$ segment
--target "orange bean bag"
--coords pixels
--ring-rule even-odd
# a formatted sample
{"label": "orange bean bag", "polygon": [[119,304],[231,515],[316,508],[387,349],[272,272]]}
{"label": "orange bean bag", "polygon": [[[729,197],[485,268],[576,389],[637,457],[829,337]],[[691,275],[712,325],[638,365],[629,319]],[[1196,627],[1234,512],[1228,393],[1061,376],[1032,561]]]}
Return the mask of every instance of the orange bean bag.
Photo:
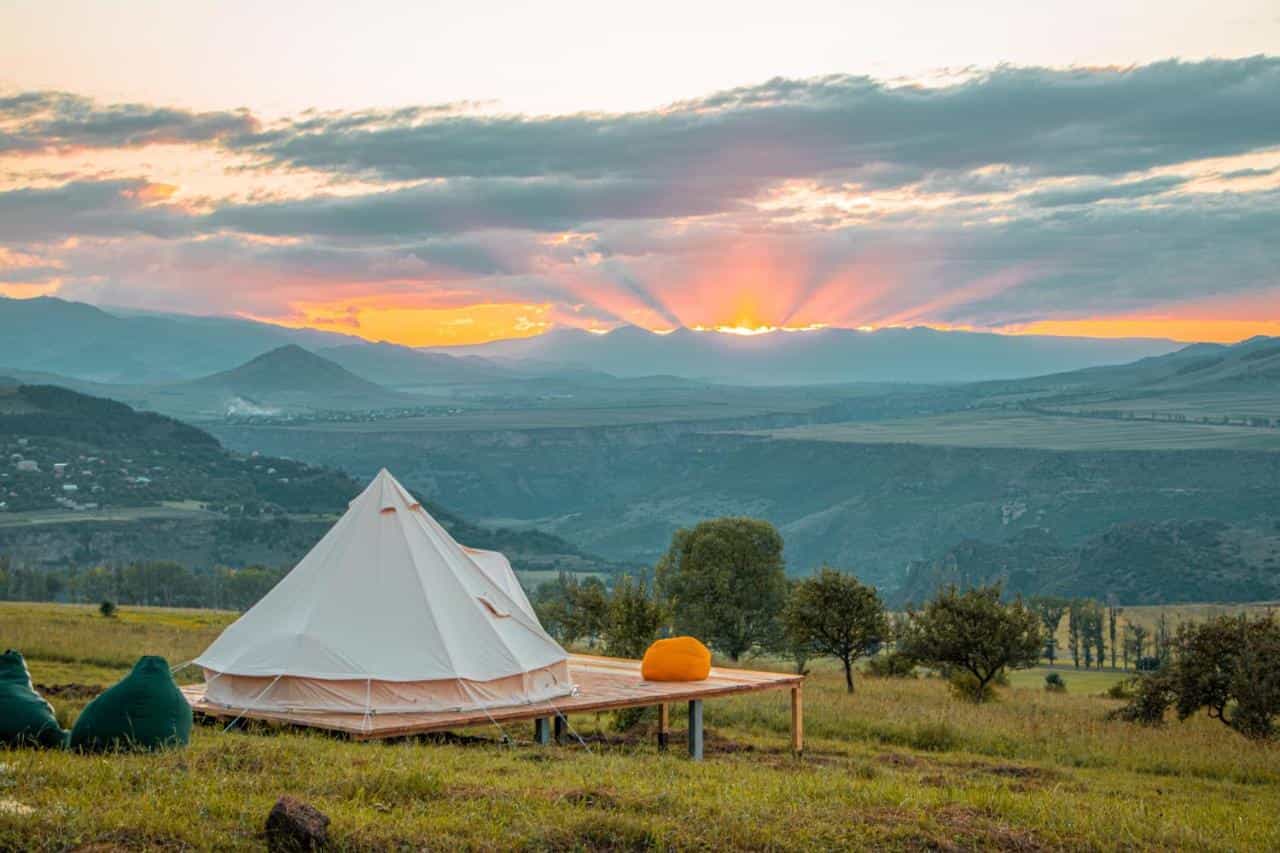
{"label": "orange bean bag", "polygon": [[704,680],[708,677],[711,665],[711,654],[707,647],[693,637],[682,636],[655,641],[644,653],[641,668],[642,678],[647,681],[667,681],[676,682]]}

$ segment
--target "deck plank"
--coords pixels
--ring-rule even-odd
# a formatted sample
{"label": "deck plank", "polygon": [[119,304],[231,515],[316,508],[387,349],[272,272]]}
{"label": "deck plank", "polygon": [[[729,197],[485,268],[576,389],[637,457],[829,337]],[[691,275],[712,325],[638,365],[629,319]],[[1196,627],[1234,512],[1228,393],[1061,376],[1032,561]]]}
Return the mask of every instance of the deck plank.
{"label": "deck plank", "polygon": [[181,690],[196,712],[219,719],[252,719],[339,732],[356,739],[390,738],[488,724],[520,721],[554,716],[704,699],[765,690],[789,689],[803,682],[802,676],[788,674],[714,667],[706,680],[697,682],[648,682],[641,679],[639,661],[584,655],[570,655],[570,674],[579,691],[574,695],[547,702],[474,711],[384,714],[242,711],[206,701],[204,684],[183,686]]}

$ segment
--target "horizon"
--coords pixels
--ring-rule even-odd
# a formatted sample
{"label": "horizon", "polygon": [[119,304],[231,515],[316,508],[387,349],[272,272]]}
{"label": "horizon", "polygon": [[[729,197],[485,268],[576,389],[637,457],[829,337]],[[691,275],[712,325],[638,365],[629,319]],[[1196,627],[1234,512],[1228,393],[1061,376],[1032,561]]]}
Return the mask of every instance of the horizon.
{"label": "horizon", "polygon": [[[392,2],[374,17],[331,4],[307,8],[305,38],[289,38],[295,15],[261,16],[249,3],[166,11],[72,1],[54,6],[18,2],[0,13],[0,296],[55,296],[120,309],[230,316],[429,348],[536,336],[555,328],[709,329],[746,335],[793,329],[915,327],[995,333],[1231,343],[1280,332],[1280,117],[1280,15],[1255,0],[1164,6],[1157,16],[1142,2],[997,6],[1002,24],[940,4],[910,31],[888,10],[818,2],[787,19],[713,4],[681,12],[667,30],[618,30],[603,47],[598,22],[490,8],[431,10]],[[490,35],[508,62],[464,49],[451,32]],[[657,41],[677,48],[661,69],[642,61]],[[717,63],[696,51],[731,20],[734,33],[717,41]],[[131,33],[133,40],[94,39],[97,32]],[[1112,24],[1108,40],[1096,39],[1096,20]]]}

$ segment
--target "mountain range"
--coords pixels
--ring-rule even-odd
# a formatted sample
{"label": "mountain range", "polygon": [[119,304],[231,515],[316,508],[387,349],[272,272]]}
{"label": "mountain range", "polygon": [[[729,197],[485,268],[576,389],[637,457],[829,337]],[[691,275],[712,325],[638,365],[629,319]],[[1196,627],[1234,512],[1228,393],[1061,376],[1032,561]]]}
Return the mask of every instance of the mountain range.
{"label": "mountain range", "polygon": [[729,384],[765,385],[870,382],[950,383],[1032,376],[1124,362],[1173,352],[1182,345],[1166,339],[1109,339],[1008,335],[940,330],[924,327],[882,329],[874,331],[832,328],[747,335],[679,329],[664,335],[628,325],[604,334],[561,328],[539,336],[464,347],[434,348],[433,352],[481,356],[497,362],[587,367],[624,377],[664,374]]}
{"label": "mountain range", "polygon": [[661,375],[727,384],[758,385],[868,382],[961,382],[1034,376],[1131,361],[1174,351],[1180,344],[1162,339],[1106,339],[1004,335],[916,328],[888,328],[870,332],[834,328],[747,336],[680,329],[664,335],[628,325],[602,335],[566,327],[533,337],[463,347],[415,349],[328,332],[290,328],[234,317],[203,317],[105,309],[50,297],[23,300],[0,298],[0,368],[110,384],[137,385],[173,384],[227,371],[273,349],[292,344],[320,354],[372,382],[404,390],[460,383],[479,383],[589,371],[630,378]]}

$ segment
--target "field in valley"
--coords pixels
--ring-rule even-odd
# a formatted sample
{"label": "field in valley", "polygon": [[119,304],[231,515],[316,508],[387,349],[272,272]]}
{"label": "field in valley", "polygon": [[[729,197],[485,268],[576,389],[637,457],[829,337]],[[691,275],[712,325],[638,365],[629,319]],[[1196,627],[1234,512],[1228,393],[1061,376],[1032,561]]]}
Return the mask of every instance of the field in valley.
{"label": "field in valley", "polygon": [[[819,662],[806,688],[807,753],[799,761],[788,754],[789,709],[785,693],[708,701],[707,761],[697,765],[682,757],[680,714],[670,755],[658,755],[646,730],[616,733],[609,715],[575,717],[571,724],[587,743],[540,749],[523,727],[506,727],[517,744],[504,744],[493,726],[436,742],[350,743],[311,733],[245,733],[198,725],[190,749],[161,755],[87,757],[63,752],[0,752],[0,849],[138,848],[261,849],[261,826],[273,801],[286,792],[309,801],[332,816],[331,833],[340,849],[405,847],[558,850],[576,849],[849,847],[871,849],[1116,849],[1132,847],[1238,850],[1275,849],[1280,843],[1274,808],[1280,799],[1280,748],[1255,746],[1204,717],[1152,731],[1104,719],[1117,702],[1095,695],[1118,676],[1108,673],[1066,673],[1067,694],[1045,693],[1039,670],[1017,674],[997,704],[979,707],[958,703],[939,680],[859,680],[857,693],[846,696],[835,668]],[[116,619],[105,619],[86,606],[0,605],[0,644],[25,651],[36,683],[108,685],[143,652],[164,654],[174,665],[194,657],[235,615],[226,613],[124,608]],[[86,700],[53,697],[62,722],[68,725]]]}
{"label": "field in valley", "polygon": [[1064,451],[1183,450],[1227,449],[1280,451],[1280,429],[1142,420],[1125,420],[998,410],[979,410],[931,416],[869,422],[846,422],[792,427],[747,433],[781,439],[872,444],[894,444],[899,443],[980,448],[1033,448]]}

